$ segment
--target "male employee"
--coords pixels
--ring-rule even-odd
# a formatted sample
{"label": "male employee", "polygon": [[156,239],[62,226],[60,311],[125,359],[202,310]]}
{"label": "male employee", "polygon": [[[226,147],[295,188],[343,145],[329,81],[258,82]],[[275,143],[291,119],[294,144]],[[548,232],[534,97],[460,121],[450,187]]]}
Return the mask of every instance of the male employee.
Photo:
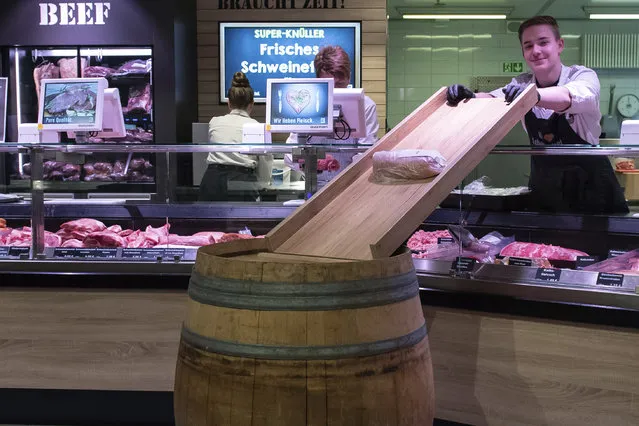
{"label": "male employee", "polygon": [[[508,102],[512,102],[531,83],[537,84],[538,102],[525,116],[523,123],[531,144],[537,146],[568,144],[599,144],[601,114],[599,108],[600,85],[596,72],[580,65],[564,66],[560,58],[564,45],[556,20],[550,16],[536,16],[521,23],[518,32],[524,58],[531,71],[517,76],[506,87],[487,93],[474,93],[464,86],[457,84],[448,87],[447,97],[449,104],[456,105],[462,100],[477,97],[503,97]],[[604,156],[533,156],[531,158],[531,170],[529,183],[532,193],[535,207],[541,210],[557,212],[598,213],[627,213],[628,209],[624,196],[608,159]]]}

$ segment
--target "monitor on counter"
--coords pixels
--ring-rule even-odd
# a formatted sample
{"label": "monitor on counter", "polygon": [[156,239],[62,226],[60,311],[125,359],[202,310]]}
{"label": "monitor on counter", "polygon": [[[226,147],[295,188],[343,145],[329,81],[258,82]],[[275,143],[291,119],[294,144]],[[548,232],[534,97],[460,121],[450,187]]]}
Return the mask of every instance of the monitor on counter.
{"label": "monitor on counter", "polygon": [[[103,138],[121,138],[126,137],[126,131],[122,107],[118,88],[108,88],[104,90],[104,101],[102,119],[102,129],[97,133],[96,137]],[[75,132],[67,132],[68,138],[75,138]]]}
{"label": "monitor on counter", "polygon": [[333,94],[334,80],[330,78],[291,78],[287,79],[267,79],[266,126],[273,133],[324,134],[333,133]]}
{"label": "monitor on counter", "polygon": [[366,137],[365,108],[365,98],[364,89],[360,88],[335,88],[333,96],[333,105],[335,110],[340,111],[334,123],[335,133],[335,139],[361,138]]}
{"label": "monitor on counter", "polygon": [[108,85],[107,80],[103,78],[78,78],[74,79],[44,79],[41,83],[41,92],[38,116],[38,124],[42,125],[42,130],[87,132],[100,131],[102,127],[104,100],[104,92]]}
{"label": "monitor on counter", "polygon": [[220,103],[226,103],[229,89],[235,72],[241,71],[246,74],[254,90],[256,103],[266,103],[266,91],[267,79],[276,78],[315,78],[314,57],[323,46],[340,46],[345,50],[351,60],[351,84],[355,87],[361,87],[361,22],[345,21],[325,22],[223,22],[219,22],[220,94]]}

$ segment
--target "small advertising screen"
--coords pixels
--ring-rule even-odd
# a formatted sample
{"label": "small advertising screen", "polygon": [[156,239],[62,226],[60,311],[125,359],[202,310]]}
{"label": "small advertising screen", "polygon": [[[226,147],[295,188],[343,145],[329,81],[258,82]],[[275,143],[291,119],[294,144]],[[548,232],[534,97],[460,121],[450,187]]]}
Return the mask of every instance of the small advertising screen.
{"label": "small advertising screen", "polygon": [[314,132],[332,130],[332,79],[279,79],[269,80],[266,122],[271,125],[274,130],[284,130]]}
{"label": "small advertising screen", "polygon": [[228,100],[227,96],[234,72],[241,71],[246,74],[255,93],[255,102],[266,102],[266,80],[270,78],[315,78],[314,58],[322,47],[330,45],[343,47],[351,60],[351,84],[355,87],[361,87],[361,22],[329,22],[241,23],[232,23],[220,23],[220,102],[224,103]]}
{"label": "small advertising screen", "polygon": [[5,142],[6,138],[6,128],[7,108],[8,78],[0,78],[0,142]]}
{"label": "small advertising screen", "polygon": [[85,82],[76,82],[46,83],[44,87],[44,94],[42,120],[42,125],[94,125],[96,122],[97,112],[98,82],[94,81],[89,81]]}

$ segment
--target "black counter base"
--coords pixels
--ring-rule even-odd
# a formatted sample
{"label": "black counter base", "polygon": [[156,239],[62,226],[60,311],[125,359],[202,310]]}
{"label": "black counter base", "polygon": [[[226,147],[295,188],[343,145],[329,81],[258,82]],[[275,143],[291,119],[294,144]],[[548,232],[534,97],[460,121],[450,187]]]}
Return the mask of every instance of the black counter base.
{"label": "black counter base", "polygon": [[[173,405],[173,392],[116,391],[82,390],[0,389],[0,424],[66,425],[71,426],[146,426],[174,426]],[[459,423],[435,419],[433,426],[466,426]]]}

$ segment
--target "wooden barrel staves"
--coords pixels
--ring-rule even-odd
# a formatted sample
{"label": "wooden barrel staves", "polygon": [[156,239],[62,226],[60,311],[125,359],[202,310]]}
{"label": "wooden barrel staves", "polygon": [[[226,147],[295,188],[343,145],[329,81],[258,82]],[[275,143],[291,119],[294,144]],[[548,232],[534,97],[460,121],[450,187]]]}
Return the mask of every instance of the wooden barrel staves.
{"label": "wooden barrel staves", "polygon": [[360,261],[280,255],[268,252],[264,239],[254,239],[209,246],[199,250],[189,287],[188,314],[183,326],[177,363],[174,403],[177,426],[309,425],[362,426],[366,425],[403,426],[432,425],[434,402],[431,360],[425,323],[418,294],[419,290],[410,252],[383,259]]}

